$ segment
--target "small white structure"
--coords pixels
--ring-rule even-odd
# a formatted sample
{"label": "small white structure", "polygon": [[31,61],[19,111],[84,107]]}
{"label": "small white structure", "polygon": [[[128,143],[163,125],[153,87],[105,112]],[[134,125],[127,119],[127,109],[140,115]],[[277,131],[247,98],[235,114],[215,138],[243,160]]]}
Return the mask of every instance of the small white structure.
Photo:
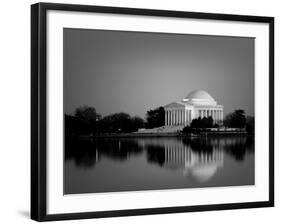
{"label": "small white structure", "polygon": [[196,90],[189,93],[185,98],[178,102],[173,102],[165,106],[164,105],[165,113],[165,126],[183,126],[190,125],[193,119],[207,117],[211,116],[215,124],[221,124],[223,120],[223,106],[218,104],[210,94],[205,91],[201,90]]}

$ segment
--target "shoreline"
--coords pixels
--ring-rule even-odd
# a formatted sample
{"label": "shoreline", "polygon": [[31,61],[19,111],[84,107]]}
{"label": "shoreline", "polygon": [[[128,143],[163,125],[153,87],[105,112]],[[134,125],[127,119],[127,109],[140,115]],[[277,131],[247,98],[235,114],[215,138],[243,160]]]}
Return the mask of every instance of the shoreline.
{"label": "shoreline", "polygon": [[234,136],[254,136],[254,134],[249,134],[246,132],[219,132],[221,133],[215,132],[203,132],[199,134],[193,134],[173,133],[121,133],[93,135],[67,135],[67,137],[72,137],[70,136],[76,137],[80,139],[84,139],[103,138],[121,138],[128,137],[132,138],[136,137],[140,138],[145,137],[185,137],[193,138],[202,137],[215,137]]}

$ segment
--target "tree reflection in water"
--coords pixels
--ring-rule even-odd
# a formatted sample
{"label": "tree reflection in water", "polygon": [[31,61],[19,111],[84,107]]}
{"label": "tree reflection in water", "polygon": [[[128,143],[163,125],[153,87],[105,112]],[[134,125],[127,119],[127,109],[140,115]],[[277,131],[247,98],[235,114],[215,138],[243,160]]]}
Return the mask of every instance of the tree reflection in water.
{"label": "tree reflection in water", "polygon": [[83,167],[90,167],[94,166],[96,162],[104,156],[116,160],[120,160],[120,161],[128,159],[131,155],[140,153],[144,150],[138,143],[137,141],[132,141],[132,139],[112,138],[105,138],[90,140],[79,140],[76,138],[70,138],[65,141],[66,142],[65,147],[65,156],[66,160],[74,160],[76,165]]}
{"label": "tree reflection in water", "polygon": [[66,139],[65,144],[65,156],[66,160],[74,160],[76,167],[87,168],[92,168],[100,161],[105,158],[117,161],[126,161],[132,156],[141,155],[145,155],[148,163],[157,165],[165,169],[177,172],[181,172],[183,176],[189,176],[200,182],[208,181],[224,164],[224,157],[226,153],[236,161],[243,161],[245,157],[246,153],[253,153],[254,149],[253,145],[254,141],[252,137],[241,136],[231,137],[221,137],[185,138],[170,137],[148,138],[99,138],[88,141],[71,138]]}

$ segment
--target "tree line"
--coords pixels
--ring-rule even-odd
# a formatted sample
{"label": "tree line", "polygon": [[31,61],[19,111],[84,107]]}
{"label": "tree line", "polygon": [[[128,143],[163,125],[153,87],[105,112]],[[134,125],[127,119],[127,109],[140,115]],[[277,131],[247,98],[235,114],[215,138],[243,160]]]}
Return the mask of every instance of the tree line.
{"label": "tree line", "polygon": [[[148,111],[146,113],[145,119],[137,116],[132,116],[128,114],[123,112],[111,114],[103,117],[98,113],[95,108],[87,106],[83,106],[76,109],[73,115],[65,115],[65,134],[86,134],[109,133],[126,133],[135,132],[142,128],[152,129],[150,128],[160,127],[165,125],[165,112],[163,107],[159,107]],[[226,116],[223,122],[223,126],[231,128],[238,128],[245,129],[249,133],[254,133],[254,117],[246,116],[244,110],[238,109],[226,115]],[[187,133],[193,130],[203,129],[210,128],[215,128],[219,126],[219,124],[214,123],[212,116],[194,119],[189,126],[184,127],[183,132]]]}
{"label": "tree line", "polygon": [[65,114],[65,130],[66,134],[86,134],[109,133],[126,133],[135,132],[142,128],[150,128],[159,127],[165,125],[165,113],[163,107],[159,107],[153,110],[147,111],[146,115],[146,119],[136,116],[131,116],[128,114],[123,112],[111,114],[103,117],[98,113],[95,108],[87,106],[83,106],[76,109],[73,115],[69,115]]}
{"label": "tree line", "polygon": [[[229,128],[244,129],[249,133],[254,133],[254,117],[245,115],[245,111],[241,109],[238,109],[226,115],[225,119],[223,121],[222,125],[225,127]],[[185,133],[189,133],[195,131],[195,133],[199,129],[217,128],[221,125],[214,123],[213,119],[210,115],[210,117],[204,117],[202,118],[200,117],[196,119],[193,119],[190,125],[191,126],[188,126],[184,127],[183,132]]]}

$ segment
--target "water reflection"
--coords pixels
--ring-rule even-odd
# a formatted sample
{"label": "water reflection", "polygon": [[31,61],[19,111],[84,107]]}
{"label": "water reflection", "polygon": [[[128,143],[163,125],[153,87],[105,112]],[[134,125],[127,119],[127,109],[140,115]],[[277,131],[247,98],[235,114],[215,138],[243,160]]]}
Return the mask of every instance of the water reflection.
{"label": "water reflection", "polygon": [[[208,144],[204,141],[206,144],[198,144],[197,140],[189,142],[191,144],[181,144],[178,141],[176,145],[173,141],[166,143],[163,151],[162,152],[162,156],[164,159],[163,163],[161,164],[163,167],[181,172],[185,176],[190,175],[197,180],[201,182],[206,181],[214,175],[218,168],[223,166],[223,162],[224,154],[223,150],[218,147]],[[153,154],[155,152],[148,150],[149,153]],[[196,145],[196,147],[192,148],[191,145]]]}
{"label": "water reflection", "polygon": [[253,153],[253,137],[223,137],[201,138],[196,138],[192,139],[188,138],[163,137],[159,138],[105,138],[95,139],[91,141],[85,141],[74,139],[67,139],[65,143],[65,152],[66,160],[74,161],[76,167],[93,169],[97,164],[105,158],[115,161],[125,162],[131,160],[129,159],[140,154],[145,156],[148,164],[153,164],[166,169],[180,173],[184,176],[189,176],[199,182],[205,182],[211,179],[219,169],[223,169],[225,153],[238,162],[243,162],[247,153]]}
{"label": "water reflection", "polygon": [[139,145],[137,141],[132,141],[131,139],[125,140],[127,139],[106,139],[84,140],[79,140],[76,138],[74,139],[67,139],[65,142],[65,154],[66,160],[73,160],[78,167],[93,167],[99,160],[103,156],[116,160],[121,160],[119,161],[125,160],[132,155],[140,153],[143,151],[143,148]]}

